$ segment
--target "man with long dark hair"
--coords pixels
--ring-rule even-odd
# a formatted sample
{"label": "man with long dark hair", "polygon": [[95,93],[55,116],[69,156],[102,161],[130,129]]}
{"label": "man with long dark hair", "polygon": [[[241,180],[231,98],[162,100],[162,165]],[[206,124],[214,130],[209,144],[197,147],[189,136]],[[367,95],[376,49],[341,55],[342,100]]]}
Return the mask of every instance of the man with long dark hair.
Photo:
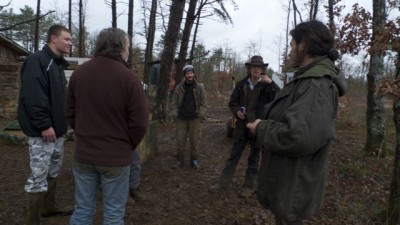
{"label": "man with long dark hair", "polygon": [[344,95],[345,85],[343,81],[339,76],[339,72],[333,63],[338,57],[338,53],[334,48],[334,40],[327,27],[319,21],[310,21],[298,24],[290,33],[292,37],[291,43],[290,61],[294,71],[294,79],[287,84],[270,104],[266,105],[263,112],[262,118],[246,125],[254,133],[255,133],[263,151],[259,177],[259,183],[257,193],[259,202],[265,207],[273,212],[275,216],[276,224],[281,225],[301,225],[303,220],[316,214],[322,207],[324,188],[328,171],[328,164],[329,146],[335,135],[335,121],[338,104],[338,97]]}

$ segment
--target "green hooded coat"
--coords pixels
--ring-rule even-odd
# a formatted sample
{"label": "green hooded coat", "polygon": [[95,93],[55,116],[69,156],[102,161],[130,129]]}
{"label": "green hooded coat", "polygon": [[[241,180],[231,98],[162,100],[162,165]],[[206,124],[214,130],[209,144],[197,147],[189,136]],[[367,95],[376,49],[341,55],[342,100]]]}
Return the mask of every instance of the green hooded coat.
{"label": "green hooded coat", "polygon": [[338,71],[331,60],[324,56],[317,59],[312,63],[295,71],[294,79],[285,86],[270,104],[265,106],[263,113],[264,120],[259,123],[256,130],[257,138],[263,150],[263,155],[259,175],[259,184],[257,192],[259,202],[281,218],[287,221],[294,221],[309,218],[321,209],[329,163],[329,146],[335,135],[335,122],[339,96],[343,95],[345,90],[345,83],[338,77]]}

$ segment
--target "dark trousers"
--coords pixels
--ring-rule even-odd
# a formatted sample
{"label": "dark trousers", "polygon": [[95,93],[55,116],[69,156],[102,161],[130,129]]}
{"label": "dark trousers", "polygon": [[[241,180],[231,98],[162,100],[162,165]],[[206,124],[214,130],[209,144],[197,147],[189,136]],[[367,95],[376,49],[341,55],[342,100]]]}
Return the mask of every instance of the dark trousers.
{"label": "dark trousers", "polygon": [[259,168],[260,152],[260,147],[256,144],[256,140],[254,137],[250,137],[246,133],[243,138],[238,138],[236,139],[232,148],[230,156],[221,174],[220,179],[220,183],[223,187],[229,185],[234,174],[237,166],[240,160],[242,154],[248,142],[250,143],[250,154],[248,158],[248,164],[245,177],[244,186],[252,188],[256,187],[255,186]]}
{"label": "dark trousers", "polygon": [[187,137],[189,136],[190,144],[191,144],[190,159],[191,161],[196,160],[198,160],[198,154],[200,146],[201,134],[202,136],[201,129],[201,121],[200,117],[192,120],[185,120],[177,119],[175,123],[176,123],[176,129],[177,151],[176,157],[177,161],[179,161],[183,162],[185,157],[185,149]]}

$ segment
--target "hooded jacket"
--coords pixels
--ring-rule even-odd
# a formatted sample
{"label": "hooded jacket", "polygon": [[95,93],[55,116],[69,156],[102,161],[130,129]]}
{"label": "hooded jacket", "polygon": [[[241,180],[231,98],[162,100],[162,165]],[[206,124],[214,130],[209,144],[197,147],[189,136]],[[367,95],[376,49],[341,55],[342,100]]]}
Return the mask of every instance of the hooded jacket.
{"label": "hooded jacket", "polygon": [[42,50],[35,53],[28,57],[24,63],[21,70],[21,83],[17,116],[20,125],[24,133],[30,137],[42,137],[41,132],[53,126],[57,138],[63,136],[67,130],[67,123],[64,114],[64,101],[67,82],[65,77],[64,70],[68,64],[66,60],[62,56],[60,57],[51,51],[50,47],[46,45]]}
{"label": "hooded jacket", "polygon": [[288,221],[302,220],[310,217],[319,211],[322,206],[326,178],[328,173],[329,155],[329,146],[335,135],[335,122],[338,103],[338,97],[344,95],[345,85],[338,75],[338,71],[331,60],[325,56],[316,59],[313,63],[295,71],[294,79],[282,89],[273,102],[265,106],[263,113],[264,120],[259,123],[256,130],[257,138],[263,150],[263,156],[259,174],[259,184],[257,193],[259,202],[278,216]]}

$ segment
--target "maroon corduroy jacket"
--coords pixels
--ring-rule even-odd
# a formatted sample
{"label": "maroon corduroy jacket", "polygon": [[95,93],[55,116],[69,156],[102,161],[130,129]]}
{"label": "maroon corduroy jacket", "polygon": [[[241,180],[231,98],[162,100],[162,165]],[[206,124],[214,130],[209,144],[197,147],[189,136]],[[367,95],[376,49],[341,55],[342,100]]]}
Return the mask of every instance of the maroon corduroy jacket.
{"label": "maroon corduroy jacket", "polygon": [[131,161],[131,153],[141,141],[145,134],[148,123],[148,114],[146,98],[140,81],[135,73],[128,68],[126,63],[122,59],[118,59],[104,56],[97,56],[89,61],[79,66],[72,75],[69,82],[65,106],[65,110],[68,123],[75,132],[76,139],[75,160],[81,163],[91,164],[105,166],[122,166],[129,165]]}

